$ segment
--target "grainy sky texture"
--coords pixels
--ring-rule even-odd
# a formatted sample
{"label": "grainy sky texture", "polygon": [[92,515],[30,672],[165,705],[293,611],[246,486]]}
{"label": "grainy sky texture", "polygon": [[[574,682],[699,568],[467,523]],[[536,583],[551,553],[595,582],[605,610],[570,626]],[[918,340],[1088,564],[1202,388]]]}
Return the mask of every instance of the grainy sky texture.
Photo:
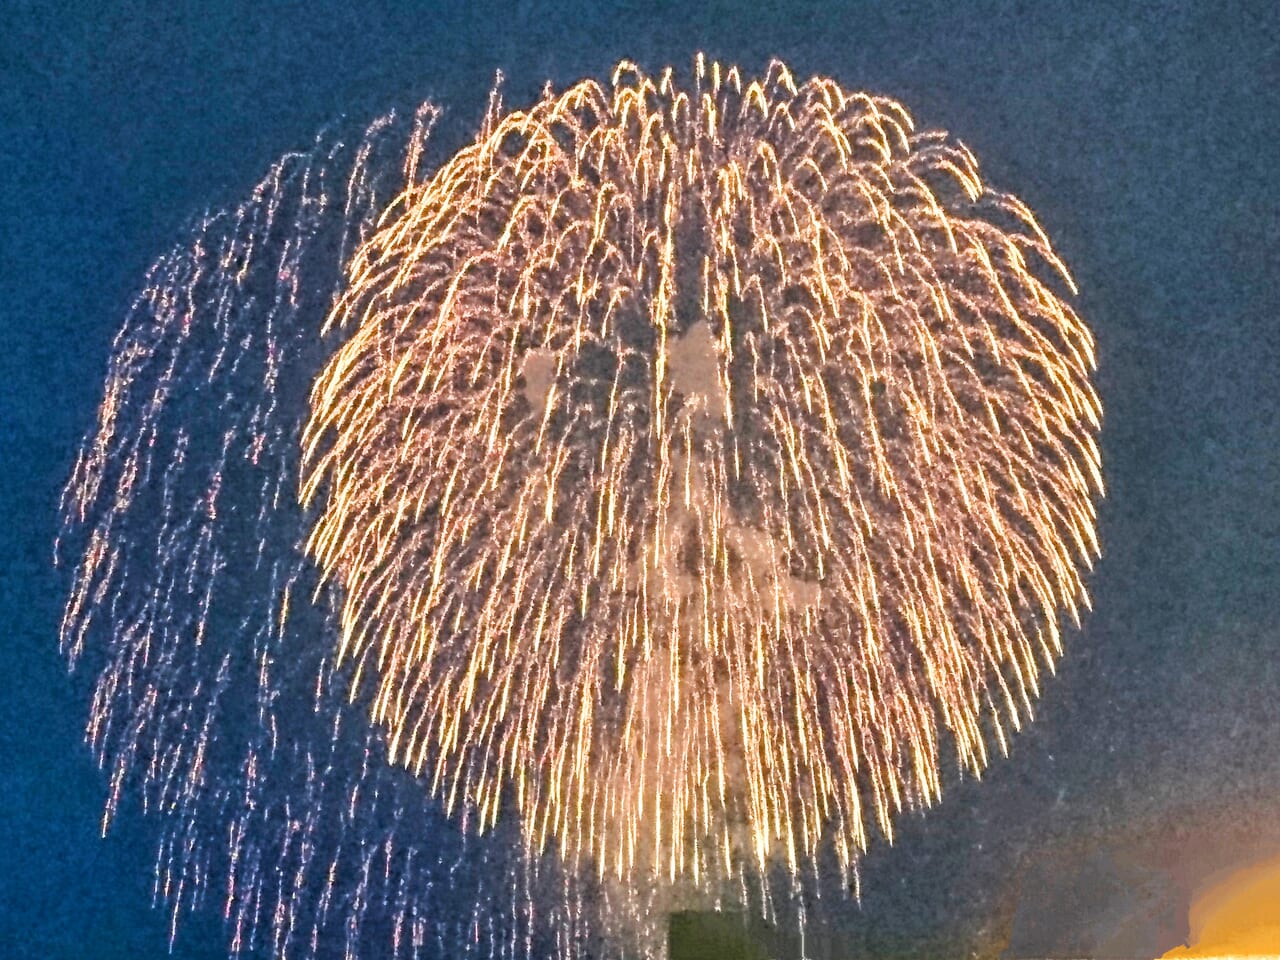
{"label": "grainy sky texture", "polygon": [[[168,920],[148,906],[154,826],[127,808],[105,843],[96,835],[105,783],[81,741],[90,676],[67,677],[55,638],[66,583],[50,564],[59,490],[98,402],[111,341],[146,267],[203,208],[237,202],[282,152],[311,145],[316,131],[342,115],[357,122],[428,97],[447,107],[437,145],[456,147],[478,122],[495,70],[505,73],[507,103],[528,102],[549,77],[558,87],[584,76],[602,77],[623,56],[652,68],[690,62],[695,49],[757,73],[770,58],[903,101],[922,127],[944,127],[973,148],[989,183],[1015,192],[1033,208],[1082,290],[1075,306],[1097,335],[1107,494],[1099,516],[1103,558],[1091,580],[1095,613],[1067,637],[1059,675],[1046,682],[1035,722],[977,783],[952,773],[939,808],[901,821],[897,845],[874,847],[863,868],[864,902],[843,935],[874,950],[925,951],[938,942],[995,951],[1006,943],[1066,943],[1027,920],[1029,878],[1051,876],[1061,913],[1080,929],[1108,922],[1081,890],[1099,887],[1097,861],[1120,891],[1144,885],[1175,904],[1180,881],[1150,864],[1170,836],[1186,837],[1182,859],[1209,861],[1250,833],[1255,851],[1280,845],[1266,801],[1280,786],[1280,603],[1280,185],[1273,159],[1280,104],[1280,10],[1273,3],[1062,5],[627,2],[620,4],[525,1],[390,5],[375,13],[329,3],[140,4],[8,3],[0,14],[0,383],[0,592],[5,666],[0,707],[0,950],[10,957],[164,957]],[[215,913],[186,919],[176,956],[221,957],[224,939]]]}

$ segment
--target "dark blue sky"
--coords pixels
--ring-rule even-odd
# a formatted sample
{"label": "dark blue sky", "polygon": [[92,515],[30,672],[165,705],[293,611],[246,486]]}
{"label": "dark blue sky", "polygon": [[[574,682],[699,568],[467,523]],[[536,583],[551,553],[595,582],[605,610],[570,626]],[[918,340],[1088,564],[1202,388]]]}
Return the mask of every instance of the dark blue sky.
{"label": "dark blue sky", "polygon": [[[776,54],[802,75],[816,72],[901,99],[923,126],[946,127],[974,149],[991,184],[1018,193],[1037,213],[1081,287],[1078,309],[1098,334],[1107,499],[1102,508],[1103,559],[1091,581],[1096,608],[1045,689],[1036,722],[979,783],[949,783],[940,809],[904,821],[899,845],[868,857],[861,923],[872,941],[914,949],[936,935],[1009,923],[1011,882],[1038,851],[1078,839],[1194,824],[1209,811],[1277,794],[1280,774],[1280,420],[1280,7],[1273,2],[1132,4],[747,2],[644,0],[615,4],[537,0],[384,5],[378,13],[320,2],[190,4],[7,2],[0,12],[0,504],[0,649],[0,955],[17,958],[165,956],[167,918],[148,907],[152,832],[132,815],[104,842],[96,837],[104,784],[81,741],[89,678],[67,676],[55,642],[65,580],[50,566],[58,493],[98,403],[111,340],[146,267],[202,208],[236,202],[280,153],[309,145],[319,127],[342,116],[358,121],[429,96],[448,109],[444,136],[458,142],[476,122],[495,69],[505,72],[507,102],[528,100],[544,83],[605,75],[622,55],[651,68],[688,63],[697,48],[755,72]],[[185,920],[177,956],[221,957],[219,923],[208,915]]]}

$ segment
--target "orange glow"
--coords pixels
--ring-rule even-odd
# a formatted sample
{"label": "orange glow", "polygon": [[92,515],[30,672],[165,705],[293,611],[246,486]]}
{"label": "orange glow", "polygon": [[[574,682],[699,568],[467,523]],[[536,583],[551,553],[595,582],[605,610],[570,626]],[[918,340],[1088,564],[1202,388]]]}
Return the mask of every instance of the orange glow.
{"label": "orange glow", "polygon": [[1190,910],[1190,947],[1176,947],[1164,954],[1163,958],[1280,957],[1280,854],[1268,860],[1237,871],[1202,890],[1193,900]]}

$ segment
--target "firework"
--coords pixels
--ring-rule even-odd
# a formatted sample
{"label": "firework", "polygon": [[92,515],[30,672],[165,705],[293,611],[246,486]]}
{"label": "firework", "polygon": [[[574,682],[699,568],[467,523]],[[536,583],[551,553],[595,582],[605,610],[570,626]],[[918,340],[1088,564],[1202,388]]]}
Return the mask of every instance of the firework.
{"label": "firework", "polygon": [[828,855],[846,887],[874,830],[890,837],[897,812],[936,801],[947,756],[976,773],[1031,713],[1040,675],[1060,654],[1059,621],[1089,604],[1082,574],[1096,555],[1093,498],[1101,492],[1091,334],[1062,298],[1073,283],[1025,204],[984,186],[971,152],[941,132],[918,133],[901,105],[816,78],[800,84],[777,62],[757,81],[699,57],[690,85],[622,63],[607,86],[590,80],[506,114],[495,91],[477,140],[427,175],[421,160],[434,111],[424,106],[408,130],[390,119],[374,125],[353,152],[335,145],[281,163],[246,206],[211,219],[155,270],[119,341],[100,417],[67,492],[68,534],[80,537],[62,641],[74,660],[91,636],[104,653],[89,736],[112,775],[108,817],[129,784],[172,818],[157,863],[158,891],[178,909],[219,890],[235,939],[273,952],[573,954],[622,916],[641,952],[660,951],[649,917],[669,890],[772,901],[770,874],[796,904],[819,886]]}
{"label": "firework", "polygon": [[1000,740],[1029,713],[1040,667],[1058,652],[1058,608],[1075,615],[1086,594],[1077,568],[1096,551],[1090,493],[1099,487],[1090,336],[1068,307],[1028,269],[1028,260],[1064,271],[1024,205],[983,189],[972,155],[938,134],[915,135],[902,107],[815,79],[797,88],[780,64],[759,82],[700,62],[692,91],[621,65],[610,89],[589,81],[490,123],[478,141],[403,195],[353,260],[332,320],[348,338],[317,381],[307,436],[305,496],[326,487],[309,550],[343,592],[341,653],[377,686],[372,719],[387,728],[389,758],[410,768],[449,809],[469,805],[489,825],[509,798],[534,846],[587,855],[605,872],[729,873],[744,853],[760,868],[779,849],[793,872],[830,839],[846,869],[865,842],[868,815],[886,832],[903,802],[937,797],[939,746],[945,730],[966,767],[985,763],[984,717]]}
{"label": "firework", "polygon": [[421,787],[385,765],[382,738],[348,705],[349,683],[333,664],[329,607],[300,551],[306,523],[296,506],[298,443],[310,383],[329,348],[319,335],[346,261],[395,194],[414,179],[436,115],[429,104],[411,119],[381,118],[348,144],[331,134],[277,163],[242,205],[200,218],[186,238],[153,266],[116,342],[99,417],[64,494],[65,528],[58,551],[74,572],[61,635],[67,656],[97,673],[87,737],[109,777],[103,831],[131,800],[162,819],[155,861],[155,898],[170,907],[173,936],[182,911],[204,905],[226,917],[230,952],[279,957],[524,957],[588,952],[590,937],[580,929],[579,891],[550,864],[537,871],[525,862],[516,837],[479,848],[422,797]]}

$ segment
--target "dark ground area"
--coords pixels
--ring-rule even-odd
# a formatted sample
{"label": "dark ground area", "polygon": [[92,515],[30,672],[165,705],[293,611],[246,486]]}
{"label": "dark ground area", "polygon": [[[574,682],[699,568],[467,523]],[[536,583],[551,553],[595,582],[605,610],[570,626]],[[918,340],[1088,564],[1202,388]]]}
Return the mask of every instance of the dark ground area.
{"label": "dark ground area", "polygon": [[[165,957],[169,920],[149,907],[152,832],[131,809],[104,843],[97,832],[105,781],[81,742],[89,678],[67,676],[55,642],[65,584],[50,562],[58,496],[82,432],[92,424],[112,337],[146,266],[203,207],[237,201],[280,153],[310,144],[317,129],[342,115],[359,121],[430,96],[449,109],[444,134],[458,142],[478,118],[495,69],[505,72],[509,104],[586,75],[605,76],[622,55],[652,69],[689,62],[697,48],[754,72],[779,55],[801,75],[817,73],[901,99],[922,126],[946,127],[974,149],[991,184],[1018,193],[1036,212],[1082,289],[1077,307],[1098,335],[1107,497],[1100,516],[1104,556],[1091,581],[1096,611],[1068,642],[1059,675],[1047,682],[1035,722],[980,781],[949,782],[939,808],[903,819],[895,847],[876,846],[863,867],[864,904],[825,937],[845,956],[944,956],[1055,953],[1083,928],[1113,922],[1116,898],[1162,898],[1160,876],[1220,869],[1221,846],[1185,838],[1243,826],[1259,853],[1280,847],[1275,830],[1280,767],[1280,193],[1275,157],[1280,108],[1280,7],[1274,3],[981,4],[705,3],[473,2],[385,5],[376,12],[320,2],[188,4],[7,2],[0,11],[0,406],[0,623],[0,955],[15,958]],[[213,910],[185,919],[174,956],[220,958],[224,941]],[[1068,901],[1079,906],[1073,934],[1033,913]],[[1152,929],[1178,931],[1176,908]],[[1146,942],[1122,948],[1158,952],[1173,943]],[[1126,893],[1093,897],[1107,882]]]}

